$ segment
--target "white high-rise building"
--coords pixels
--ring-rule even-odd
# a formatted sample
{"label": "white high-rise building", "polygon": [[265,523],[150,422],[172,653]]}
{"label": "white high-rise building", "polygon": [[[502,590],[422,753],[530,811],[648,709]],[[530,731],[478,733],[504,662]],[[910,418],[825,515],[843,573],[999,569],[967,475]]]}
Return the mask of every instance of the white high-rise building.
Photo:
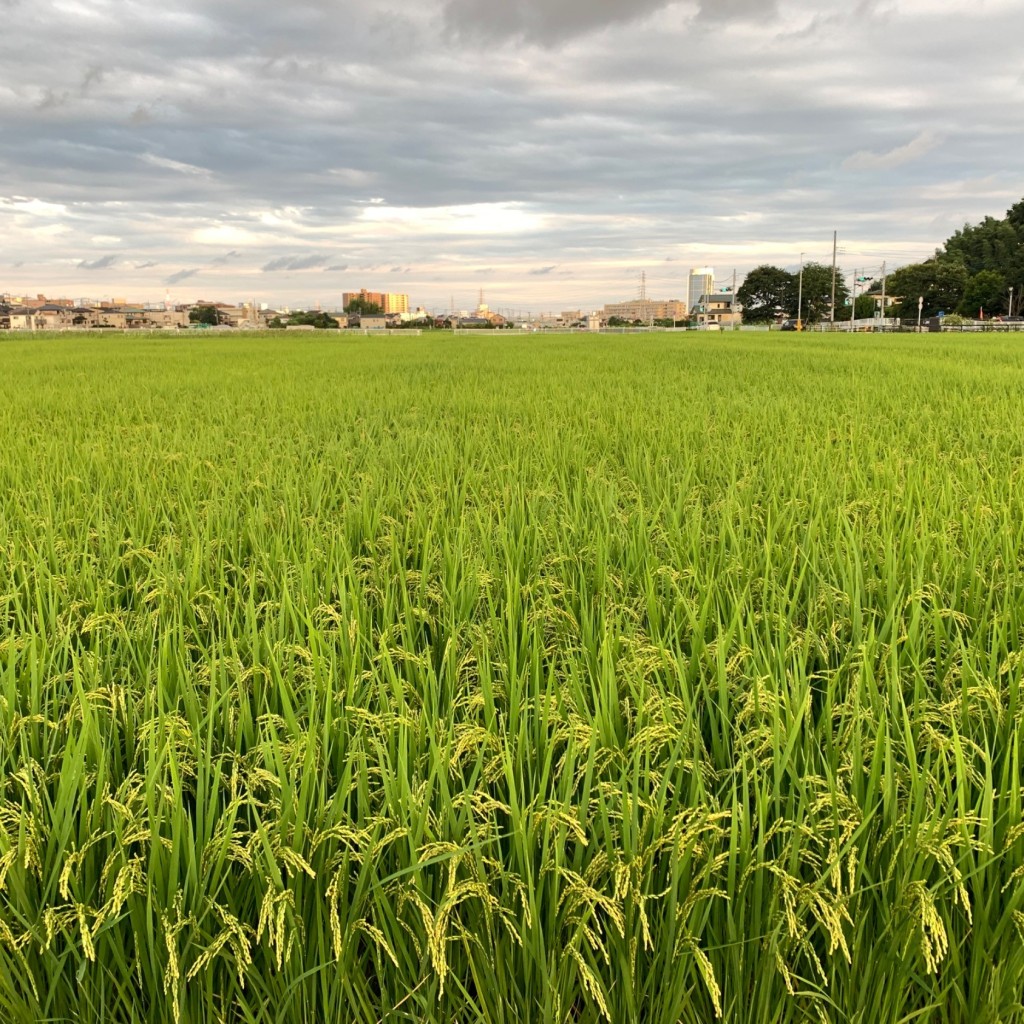
{"label": "white high-rise building", "polygon": [[691,268],[689,276],[688,295],[688,309],[692,312],[695,306],[699,304],[703,295],[709,295],[714,292],[715,282],[714,267]]}

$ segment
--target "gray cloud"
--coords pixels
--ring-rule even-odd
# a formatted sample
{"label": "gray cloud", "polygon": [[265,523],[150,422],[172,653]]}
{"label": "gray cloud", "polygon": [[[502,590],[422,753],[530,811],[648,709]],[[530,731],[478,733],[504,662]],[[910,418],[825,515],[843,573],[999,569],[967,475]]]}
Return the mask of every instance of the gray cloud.
{"label": "gray cloud", "polygon": [[80,94],[85,95],[89,90],[91,86],[100,84],[104,79],[106,72],[100,65],[92,65],[85,70],[80,87]]}
{"label": "gray cloud", "polygon": [[296,256],[274,258],[262,266],[261,270],[266,273],[289,271],[297,271],[319,267],[327,262],[327,257],[320,255],[300,257]]}
{"label": "gray cloud", "polygon": [[701,0],[697,15],[698,21],[723,23],[728,20],[742,20],[757,19],[762,25],[777,15],[778,7],[777,0]]}
{"label": "gray cloud", "polygon": [[[256,295],[274,305],[332,303],[343,287],[383,288],[394,273],[414,303],[472,307],[484,276],[490,304],[582,308],[635,294],[639,270],[646,266],[651,294],[681,295],[687,266],[713,264],[726,276],[766,261],[831,258],[831,231],[837,227],[848,268],[928,254],[959,223],[1002,212],[1019,197],[1024,138],[1006,129],[1014,117],[1007,85],[1020,77],[1019,58],[990,41],[1024,33],[1024,8],[946,0],[936,18],[937,0],[862,0],[845,8],[823,0],[626,2],[569,0],[391,0],[386,11],[356,4],[343,20],[327,0],[302,0],[288,7],[265,0],[177,0],[172,19],[157,5],[128,5],[119,20],[86,18],[52,0],[33,0],[7,21],[0,77],[0,118],[17,145],[0,148],[0,228],[5,258],[25,264],[3,287],[76,292],[79,261],[94,270],[89,286],[140,299],[162,297],[165,268],[201,268],[210,295]],[[115,246],[137,256],[125,285],[122,266],[88,255]],[[949,74],[949,39],[971,76]],[[70,59],[39,61],[40,39]],[[926,129],[941,125],[941,145]]]}
{"label": "gray cloud", "polygon": [[167,285],[173,285],[179,283],[192,277],[199,273],[201,268],[192,268],[188,269],[183,269],[172,274],[164,280]]}
{"label": "gray cloud", "polygon": [[448,0],[444,9],[444,20],[448,29],[459,34],[502,38],[519,37],[546,44],[558,42],[611,25],[634,21],[667,6],[671,0],[507,0],[501,4],[489,0]]}
{"label": "gray cloud", "polygon": [[70,99],[70,93],[66,91],[57,92],[51,88],[45,88],[41,97],[35,104],[36,111],[43,111],[52,110],[67,105]]}
{"label": "gray cloud", "polygon": [[117,263],[119,256],[115,254],[109,254],[91,261],[87,260],[81,260],[78,264],[78,270],[95,271],[99,271],[111,268]]}

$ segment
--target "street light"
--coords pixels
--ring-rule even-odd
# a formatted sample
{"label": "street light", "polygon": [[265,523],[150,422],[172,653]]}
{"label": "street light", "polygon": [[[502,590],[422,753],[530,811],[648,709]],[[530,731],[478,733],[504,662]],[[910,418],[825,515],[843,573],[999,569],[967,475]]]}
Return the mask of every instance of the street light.
{"label": "street light", "polygon": [[797,331],[802,331],[802,277],[803,271],[804,253],[800,252],[800,266],[798,288],[798,313],[796,325]]}
{"label": "street light", "polygon": [[921,325],[923,302],[923,296],[920,296],[918,302],[917,332],[920,333],[921,329]]}

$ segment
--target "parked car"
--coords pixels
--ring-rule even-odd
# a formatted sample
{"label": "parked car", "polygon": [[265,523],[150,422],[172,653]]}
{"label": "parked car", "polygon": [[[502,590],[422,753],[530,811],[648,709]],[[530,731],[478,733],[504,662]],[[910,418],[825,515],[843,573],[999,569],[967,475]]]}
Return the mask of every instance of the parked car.
{"label": "parked car", "polygon": [[783,331],[797,331],[797,320],[793,319],[786,319],[781,323],[780,328]]}

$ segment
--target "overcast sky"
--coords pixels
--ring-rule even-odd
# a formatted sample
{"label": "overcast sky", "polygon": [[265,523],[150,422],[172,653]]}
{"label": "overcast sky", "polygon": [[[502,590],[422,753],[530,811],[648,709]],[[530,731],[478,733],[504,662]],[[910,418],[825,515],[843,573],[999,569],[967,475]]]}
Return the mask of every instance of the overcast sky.
{"label": "overcast sky", "polygon": [[482,287],[490,307],[539,311],[594,307],[636,295],[642,270],[652,298],[684,297],[688,268],[710,263],[723,283],[764,261],[795,268],[801,255],[830,262],[832,230],[839,230],[841,268],[894,266],[931,253],[957,226],[1003,212],[1024,195],[1023,0],[685,0],[377,0],[0,0],[4,31],[0,72],[0,292],[142,299],[255,298],[273,304],[337,306],[343,289],[398,290],[428,308],[472,308]]}

